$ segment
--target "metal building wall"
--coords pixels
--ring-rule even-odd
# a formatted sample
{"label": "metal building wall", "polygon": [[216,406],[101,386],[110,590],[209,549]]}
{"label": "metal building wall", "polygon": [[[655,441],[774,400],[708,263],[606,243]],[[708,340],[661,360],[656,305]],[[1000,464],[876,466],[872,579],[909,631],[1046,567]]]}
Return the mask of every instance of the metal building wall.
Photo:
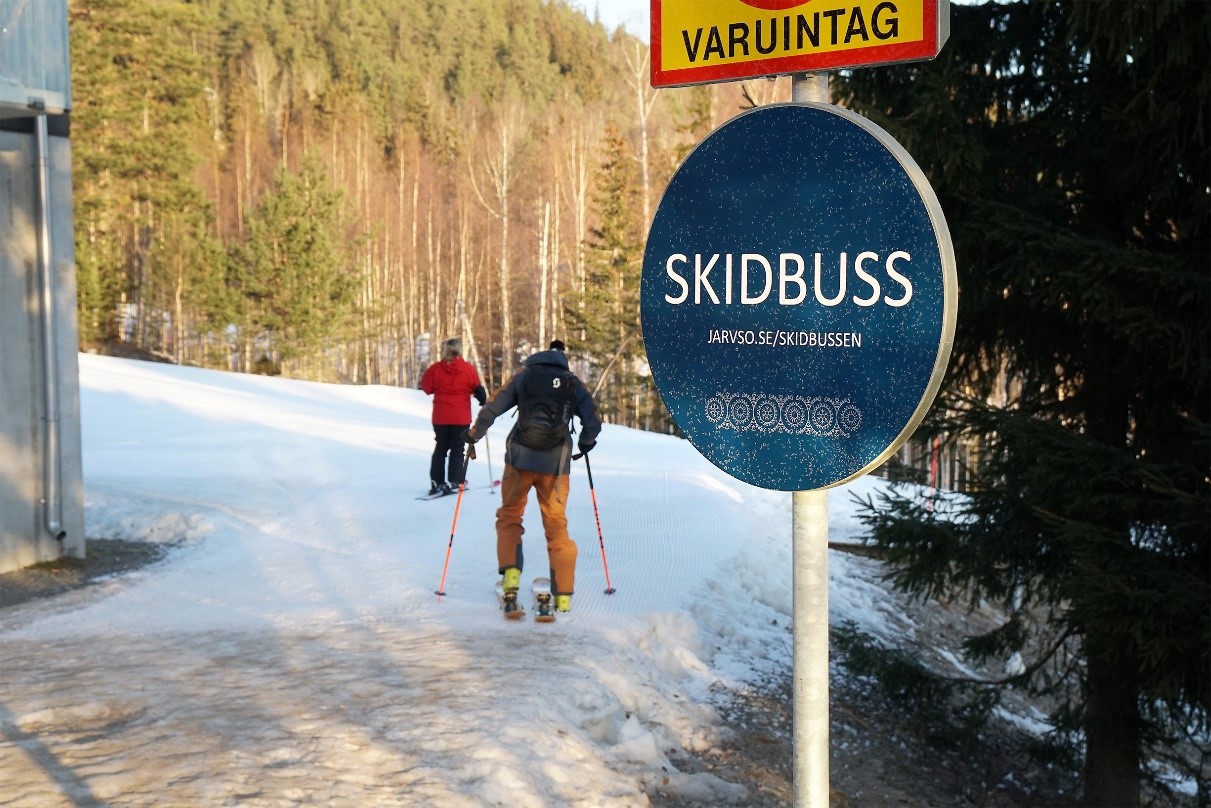
{"label": "metal building wall", "polygon": [[37,0],[31,3],[19,0],[14,3],[0,2],[0,118],[11,112],[43,111],[59,114],[71,108],[68,9],[67,0]]}
{"label": "metal building wall", "polygon": [[[67,555],[83,557],[85,550],[76,313],[76,295],[72,216],[70,142],[65,132],[48,137],[47,164],[49,179],[49,263],[53,307],[54,383],[57,401],[45,402],[47,352],[40,289],[38,165],[34,118],[4,120],[0,132],[0,573]],[[57,521],[65,536],[58,540],[47,527]],[[57,438],[47,441],[48,429],[57,429]]]}

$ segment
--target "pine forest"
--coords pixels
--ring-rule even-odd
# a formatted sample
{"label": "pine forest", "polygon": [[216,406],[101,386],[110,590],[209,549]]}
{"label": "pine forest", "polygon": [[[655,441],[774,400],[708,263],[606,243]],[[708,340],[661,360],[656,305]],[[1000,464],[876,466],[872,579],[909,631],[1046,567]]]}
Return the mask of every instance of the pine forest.
{"label": "pine forest", "polygon": [[655,429],[672,428],[644,368],[637,305],[643,234],[677,160],[716,125],[745,106],[789,94],[788,81],[657,91],[649,87],[648,46],[620,30],[611,32],[559,0],[73,0],[71,6],[74,179],[80,334],[84,347],[120,343],[189,364],[332,381],[414,386],[446,337],[459,336],[490,389],[505,381],[531,351],[562,338],[609,421]]}

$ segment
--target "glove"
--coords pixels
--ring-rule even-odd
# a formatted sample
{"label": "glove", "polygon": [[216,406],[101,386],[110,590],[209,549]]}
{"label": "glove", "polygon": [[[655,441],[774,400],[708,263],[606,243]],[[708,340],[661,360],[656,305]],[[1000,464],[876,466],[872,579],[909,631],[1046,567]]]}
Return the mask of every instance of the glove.
{"label": "glove", "polygon": [[486,391],[482,385],[475,387],[473,394],[478,403],[481,407],[485,405],[487,398]]}
{"label": "glove", "polygon": [[596,443],[595,441],[582,441],[578,443],[579,454],[583,456],[590,452],[595,447]]}
{"label": "glove", "polygon": [[472,445],[479,439],[474,433],[473,428],[468,428],[462,432],[462,438],[465,443]]}

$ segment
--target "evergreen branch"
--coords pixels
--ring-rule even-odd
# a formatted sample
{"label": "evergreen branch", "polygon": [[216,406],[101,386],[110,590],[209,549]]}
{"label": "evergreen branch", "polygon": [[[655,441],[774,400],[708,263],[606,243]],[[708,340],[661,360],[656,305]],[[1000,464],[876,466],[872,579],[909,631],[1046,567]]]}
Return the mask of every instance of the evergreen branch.
{"label": "evergreen branch", "polygon": [[1027,680],[1037,671],[1050,661],[1063,644],[1077,632],[1073,627],[1066,627],[1060,634],[1053,644],[1030,665],[1026,666],[1020,673],[997,679],[985,679],[976,677],[939,675],[945,681],[958,684],[999,687],[1013,684]]}

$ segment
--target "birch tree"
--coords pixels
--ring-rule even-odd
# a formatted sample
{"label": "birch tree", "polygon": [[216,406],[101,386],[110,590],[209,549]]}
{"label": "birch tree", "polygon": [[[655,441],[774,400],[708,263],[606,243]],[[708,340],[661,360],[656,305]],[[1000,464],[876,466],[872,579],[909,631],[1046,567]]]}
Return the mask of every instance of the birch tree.
{"label": "birch tree", "polygon": [[[502,362],[502,375],[507,378],[512,372],[516,350],[512,331],[510,253],[509,237],[511,194],[515,179],[512,170],[521,145],[522,134],[525,130],[525,116],[519,103],[504,103],[496,116],[491,129],[485,138],[483,154],[478,160],[468,152],[469,177],[476,196],[482,206],[499,224],[498,286],[500,299]],[[487,184],[487,196],[481,184]]]}
{"label": "birch tree", "polygon": [[634,96],[638,137],[641,190],[642,219],[644,228],[651,222],[651,178],[649,148],[649,121],[654,107],[659,97],[658,91],[650,86],[650,48],[636,39],[625,52],[628,71],[627,77]]}

